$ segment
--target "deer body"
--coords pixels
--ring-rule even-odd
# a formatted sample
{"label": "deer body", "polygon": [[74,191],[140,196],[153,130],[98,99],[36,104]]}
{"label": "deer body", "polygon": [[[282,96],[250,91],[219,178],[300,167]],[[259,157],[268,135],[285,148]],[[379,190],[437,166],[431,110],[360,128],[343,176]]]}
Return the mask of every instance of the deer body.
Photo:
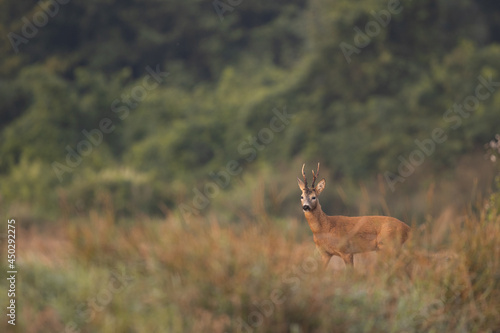
{"label": "deer body", "polygon": [[302,167],[302,171],[304,178],[304,182],[298,179],[299,186],[302,192],[301,200],[304,213],[313,234],[314,241],[322,257],[324,267],[325,269],[332,256],[338,256],[342,258],[347,265],[353,265],[353,254],[390,249],[398,249],[407,240],[410,231],[410,227],[401,221],[395,218],[384,216],[362,216],[358,217],[336,216],[329,216],[324,213],[317,198],[327,184],[323,178],[315,187],[314,183],[319,172],[319,163],[316,175],[313,170],[313,180],[311,189],[307,187],[307,181]]}

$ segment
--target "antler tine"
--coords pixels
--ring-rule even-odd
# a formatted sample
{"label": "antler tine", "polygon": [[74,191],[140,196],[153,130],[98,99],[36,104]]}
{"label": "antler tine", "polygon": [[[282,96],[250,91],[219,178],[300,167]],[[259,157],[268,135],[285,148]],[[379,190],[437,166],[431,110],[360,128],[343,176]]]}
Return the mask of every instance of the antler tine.
{"label": "antler tine", "polygon": [[302,167],[302,176],[303,174],[305,188],[307,188],[307,181],[306,176],[304,171],[305,163],[304,163]]}
{"label": "antler tine", "polygon": [[319,171],[320,163],[318,162],[317,172],[315,174],[314,170],[312,170],[313,178],[312,184],[312,188],[314,188],[315,184],[315,182],[319,174]]}

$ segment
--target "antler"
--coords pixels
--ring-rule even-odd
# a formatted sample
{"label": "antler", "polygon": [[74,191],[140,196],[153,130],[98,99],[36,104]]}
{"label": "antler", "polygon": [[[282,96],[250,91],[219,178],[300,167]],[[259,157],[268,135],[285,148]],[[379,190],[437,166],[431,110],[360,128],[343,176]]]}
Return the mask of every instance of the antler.
{"label": "antler", "polygon": [[313,169],[312,171],[313,177],[312,184],[312,188],[314,188],[315,184],[315,182],[319,174],[320,163],[318,162],[317,172],[315,173]]}
{"label": "antler", "polygon": [[307,181],[306,176],[304,171],[305,163],[304,163],[302,167],[302,173],[304,180],[304,187],[307,188]]}

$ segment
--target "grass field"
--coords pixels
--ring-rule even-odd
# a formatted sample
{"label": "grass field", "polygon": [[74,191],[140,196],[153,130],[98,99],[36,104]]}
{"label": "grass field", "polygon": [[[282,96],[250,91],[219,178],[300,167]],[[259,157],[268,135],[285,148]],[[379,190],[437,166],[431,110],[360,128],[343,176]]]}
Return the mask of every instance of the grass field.
{"label": "grass field", "polygon": [[[483,208],[462,215],[447,211],[419,226],[413,226],[412,236],[402,252],[391,258],[380,258],[374,253],[355,256],[355,269],[346,269],[341,259],[332,260],[326,272],[321,272],[311,234],[304,220],[267,220],[223,226],[214,215],[184,223],[172,216],[164,220],[142,219],[131,225],[116,222],[112,213],[91,212],[88,218],[61,220],[44,229],[34,227],[18,229],[18,306],[16,332],[425,332],[498,332],[500,327],[500,217],[495,210]],[[13,328],[3,319],[0,325],[1,332]],[[1,289],[7,288],[3,279]]]}

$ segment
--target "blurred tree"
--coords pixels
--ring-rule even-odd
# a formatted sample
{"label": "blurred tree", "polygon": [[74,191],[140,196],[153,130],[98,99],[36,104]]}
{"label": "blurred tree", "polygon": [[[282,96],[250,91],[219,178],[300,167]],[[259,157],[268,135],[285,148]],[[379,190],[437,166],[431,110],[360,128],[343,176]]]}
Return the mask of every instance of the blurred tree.
{"label": "blurred tree", "polygon": [[[448,139],[430,159],[434,172],[443,164],[452,165],[459,156],[480,146],[495,133],[500,113],[500,99],[496,93],[500,79],[499,6],[490,1],[459,1],[433,0],[389,2],[385,0],[338,1],[314,0],[244,1],[219,17],[210,1],[193,0],[180,2],[162,0],[90,1],[75,0],[51,9],[49,2],[25,3],[6,0],[0,2],[0,61],[0,178],[24,181],[14,169],[19,165],[33,176],[49,169],[53,161],[64,161],[68,146],[73,147],[86,138],[83,132],[98,128],[101,119],[109,118],[114,128],[79,168],[72,171],[61,186],[76,198],[79,193],[95,193],[85,185],[103,182],[105,188],[119,188],[122,197],[117,205],[125,209],[127,198],[137,201],[137,193],[151,193],[144,196],[173,204],[173,191],[182,192],[207,178],[208,173],[218,169],[230,160],[245,161],[240,145],[269,126],[274,107],[293,115],[285,130],[275,135],[272,142],[258,153],[258,157],[270,164],[287,163],[297,158],[320,159],[340,177],[361,179],[398,168],[399,156],[406,156],[416,148],[415,141],[427,139],[435,128],[443,128]],[[172,75],[125,113],[116,112],[117,100],[121,108],[134,88],[142,85],[148,67],[158,66]],[[453,121],[445,116],[450,108],[476,93],[479,77],[492,81],[490,94],[466,117]],[[1,192],[12,200],[38,200],[5,187]],[[109,180],[105,175],[118,166],[125,169],[122,178]],[[159,185],[148,187],[145,182],[153,180],[163,182],[177,181],[168,191]],[[44,14],[47,18],[30,36],[25,34]],[[11,32],[27,40],[13,48]],[[36,177],[27,177],[22,188],[29,188]],[[42,184],[53,186],[52,178]]]}

